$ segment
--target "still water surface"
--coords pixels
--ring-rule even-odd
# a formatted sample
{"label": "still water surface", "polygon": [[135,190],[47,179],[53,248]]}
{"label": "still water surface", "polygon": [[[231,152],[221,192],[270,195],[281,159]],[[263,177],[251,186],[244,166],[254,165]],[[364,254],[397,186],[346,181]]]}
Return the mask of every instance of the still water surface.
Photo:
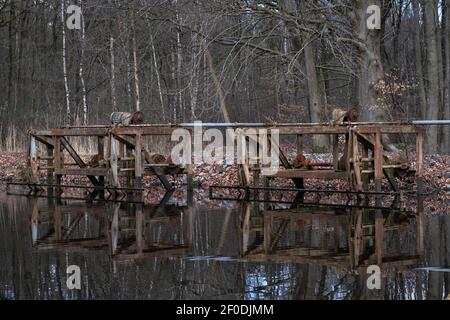
{"label": "still water surface", "polygon": [[[93,204],[89,205],[79,202],[65,202],[58,204],[53,200],[12,196],[0,192],[0,299],[442,299],[450,293],[450,274],[448,270],[450,254],[450,216],[427,217],[418,213],[379,212],[359,209],[305,208],[264,211],[250,203],[236,203],[232,209],[209,209],[200,204],[174,203],[159,207],[155,205]],[[82,271],[81,290],[69,290],[66,285],[68,265],[78,265]],[[367,285],[367,265],[381,265],[381,290],[368,290]]]}

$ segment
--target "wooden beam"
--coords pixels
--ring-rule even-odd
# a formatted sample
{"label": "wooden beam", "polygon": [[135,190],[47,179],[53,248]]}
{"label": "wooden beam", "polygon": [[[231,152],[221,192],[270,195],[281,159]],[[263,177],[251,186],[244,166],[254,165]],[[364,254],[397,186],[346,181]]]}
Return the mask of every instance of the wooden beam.
{"label": "wooden beam", "polygon": [[38,141],[44,144],[49,147],[53,147],[53,143],[50,137],[45,136],[41,136],[32,134],[30,135],[35,138]]}
{"label": "wooden beam", "polygon": [[56,136],[60,137],[65,136],[107,136],[109,128],[106,127],[104,128],[78,127],[80,128],[65,128],[46,130],[37,130],[33,132],[34,135],[39,136]]}
{"label": "wooden beam", "polygon": [[343,171],[325,170],[308,170],[298,169],[280,170],[266,169],[262,169],[261,175],[266,176],[272,177],[293,178],[319,179],[347,179],[347,172]]}
{"label": "wooden beam", "polygon": [[420,130],[417,126],[411,125],[389,125],[375,124],[373,125],[357,125],[355,126],[355,130],[360,133],[373,134],[379,132],[383,134],[387,133],[400,134],[413,134]]}
{"label": "wooden beam", "polygon": [[130,137],[129,137],[122,135],[114,134],[114,138],[120,142],[132,148],[136,147],[135,146],[133,139]]}
{"label": "wooden beam", "polygon": [[[111,132],[116,135],[133,135],[140,134],[143,136],[147,135],[168,136],[172,135],[173,131],[177,129],[177,128],[166,126],[168,127],[145,127],[147,126],[139,127],[128,126],[124,126],[122,127],[118,127],[111,129]],[[186,134],[190,134],[191,129],[183,129],[186,130]]]}
{"label": "wooden beam", "polygon": [[372,138],[372,137],[366,135],[355,130],[354,131],[355,133],[359,142],[361,142],[365,147],[371,149],[369,150],[373,150],[374,148],[375,142]]}
{"label": "wooden beam", "polygon": [[[103,176],[107,175],[107,168],[87,168],[87,166],[66,138],[67,137],[59,137],[58,141],[59,140],[61,144],[68,152],[78,165],[79,165],[80,169],[63,168],[54,171],[60,175],[87,175],[87,177],[94,186],[97,187],[104,185],[95,177],[98,176]],[[101,192],[96,187],[89,196],[88,201],[92,201]],[[99,174],[95,174],[98,169]]]}
{"label": "wooden beam", "polygon": [[[150,168],[151,173],[155,175],[156,175],[167,191],[169,191],[173,189],[173,188],[163,171],[157,168]],[[135,149],[135,141],[128,137],[123,135],[114,134],[114,137],[120,142],[124,144],[128,147],[134,149]],[[143,153],[144,159],[147,163],[151,164],[150,154],[146,149],[141,147]],[[142,135],[141,138],[142,140]]]}
{"label": "wooden beam", "polygon": [[97,176],[107,176],[108,172],[108,168],[90,168],[84,167],[82,168],[67,168],[55,169],[55,173],[61,175],[77,175],[91,177],[95,177],[91,181],[94,185],[95,186],[100,186],[100,184],[96,177]]}
{"label": "wooden beam", "polygon": [[294,127],[277,127],[275,126],[270,128],[270,130],[278,130],[280,135],[295,135],[318,134],[345,134],[347,131],[347,127],[343,126],[318,125],[316,126]]}
{"label": "wooden beam", "polygon": [[[149,169],[151,174],[156,175],[167,191],[170,191],[174,189],[165,175],[168,174],[169,168],[164,166],[159,167],[155,166],[150,166]],[[142,152],[144,157],[144,159],[148,164],[152,164],[152,159],[151,161],[150,153],[144,148]],[[144,165],[144,168],[148,167],[148,165]]]}

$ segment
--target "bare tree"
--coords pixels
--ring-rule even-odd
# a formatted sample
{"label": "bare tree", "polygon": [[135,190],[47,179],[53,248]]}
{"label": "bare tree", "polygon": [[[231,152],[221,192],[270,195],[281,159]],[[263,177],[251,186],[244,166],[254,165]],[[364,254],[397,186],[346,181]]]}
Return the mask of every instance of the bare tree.
{"label": "bare tree", "polygon": [[70,105],[70,94],[68,82],[67,68],[66,53],[66,37],[65,26],[66,28],[65,19],[65,0],[61,0],[61,12],[62,34],[62,57],[63,69],[63,73],[65,92],[66,114],[66,124],[70,124],[72,120]]}
{"label": "bare tree", "polygon": [[[435,3],[434,1],[424,1],[425,34],[427,57],[427,105],[427,110],[426,117],[431,120],[436,120],[438,119],[440,104],[439,79],[439,60],[438,56],[439,54],[436,29],[437,27],[437,21]],[[437,152],[439,143],[438,142],[438,127],[434,126],[428,128],[428,134],[427,147],[429,152]]]}

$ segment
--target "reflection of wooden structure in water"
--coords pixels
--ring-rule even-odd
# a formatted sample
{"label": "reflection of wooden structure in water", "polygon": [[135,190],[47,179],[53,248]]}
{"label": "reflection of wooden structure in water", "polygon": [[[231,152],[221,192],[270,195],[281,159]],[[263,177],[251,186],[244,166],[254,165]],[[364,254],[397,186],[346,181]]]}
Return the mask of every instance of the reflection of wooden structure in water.
{"label": "reflection of wooden structure in water", "polygon": [[[37,250],[71,250],[75,251],[92,250],[107,250],[114,259],[124,260],[141,258],[151,256],[171,256],[190,254],[192,246],[192,208],[188,206],[167,205],[163,206],[148,206],[138,205],[127,212],[121,209],[119,204],[115,204],[108,214],[104,206],[80,205],[73,204],[69,205],[60,205],[54,204],[40,208],[36,200],[33,206],[31,222],[31,227],[33,247]],[[172,234],[178,234],[180,239],[177,243],[154,241],[148,241],[155,233],[150,229],[156,225],[170,228]],[[93,223],[96,228],[91,228]],[[79,229],[83,230],[81,235]]]}
{"label": "reflection of wooden structure in water", "polygon": [[[247,261],[258,261],[287,262],[333,266],[346,272],[353,271],[375,264],[384,269],[399,269],[420,264],[423,257],[423,231],[422,214],[399,216],[397,212],[382,214],[376,210],[369,210],[355,209],[351,212],[326,208],[319,209],[303,208],[267,211],[263,212],[263,216],[252,218],[249,206],[244,206],[241,228],[242,235],[241,246],[241,257]],[[393,253],[388,251],[385,241],[387,234],[393,232],[399,234],[410,229],[415,224],[416,246],[414,254]],[[254,239],[254,243],[250,245],[250,239]]]}
{"label": "reflection of wooden structure in water", "polygon": [[[137,207],[133,215],[129,216],[125,215],[119,215],[119,207],[117,204],[112,219],[110,233],[111,253],[114,259],[125,260],[142,258],[156,256],[160,257],[167,256],[184,256],[192,253],[193,225],[192,208],[188,207],[170,206],[164,206],[164,214],[159,214],[158,208],[151,210],[150,214],[144,214],[141,205]],[[162,242],[160,239],[152,241],[146,240],[147,230],[161,226],[169,229],[172,236],[180,231],[178,243],[168,242]],[[183,226],[183,221],[187,222]]]}
{"label": "reflection of wooden structure in water", "polygon": [[[68,206],[62,205],[51,205],[39,207],[37,199],[33,203],[31,221],[32,241],[34,249],[44,250],[59,249],[80,251],[81,250],[99,249],[108,247],[107,236],[107,222],[104,206],[100,206],[72,205]],[[91,234],[89,236],[85,235],[81,237],[74,238],[73,235],[78,226],[84,221],[85,214],[89,214],[90,219],[96,221],[98,227],[95,235]],[[70,215],[70,220],[66,217]]]}

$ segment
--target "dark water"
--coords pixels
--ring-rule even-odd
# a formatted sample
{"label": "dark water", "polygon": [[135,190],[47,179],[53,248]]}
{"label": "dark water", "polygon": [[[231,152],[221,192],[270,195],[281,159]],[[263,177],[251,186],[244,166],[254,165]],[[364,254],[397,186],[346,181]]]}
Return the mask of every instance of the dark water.
{"label": "dark water", "polygon": [[[11,196],[0,193],[0,299],[444,299],[450,292],[450,274],[444,269],[422,269],[429,267],[448,268],[450,255],[450,216],[427,217],[413,212],[404,214],[356,209],[339,210],[330,208],[263,211],[256,209],[254,204],[236,203],[232,209],[207,209],[198,204],[190,206],[175,203],[164,207],[110,204],[87,205],[79,202],[57,204],[52,200]],[[82,277],[80,290],[69,290],[66,285],[67,275],[66,270],[69,265],[79,265]],[[367,289],[367,266],[374,264],[381,266],[381,289]]]}

